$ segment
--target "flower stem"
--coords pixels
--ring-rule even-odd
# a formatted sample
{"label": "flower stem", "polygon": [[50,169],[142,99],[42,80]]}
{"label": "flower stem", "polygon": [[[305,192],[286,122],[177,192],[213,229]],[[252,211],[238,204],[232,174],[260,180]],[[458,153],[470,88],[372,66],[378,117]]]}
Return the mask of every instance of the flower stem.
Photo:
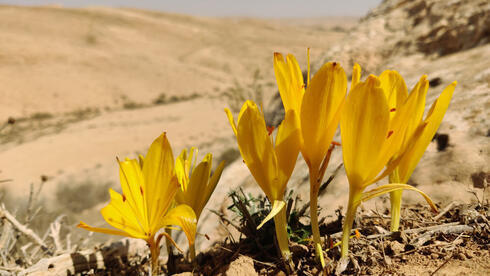
{"label": "flower stem", "polygon": [[291,253],[289,249],[288,235],[287,231],[287,227],[286,208],[282,208],[282,209],[274,218],[276,234],[277,243],[278,243],[281,254],[286,264],[286,268],[290,271],[293,268],[292,263]]}
{"label": "flower stem", "polygon": [[395,232],[399,230],[400,219],[401,211],[402,196],[403,190],[398,190],[396,191],[390,192],[391,213],[391,220],[390,231]]}
{"label": "flower stem", "polygon": [[158,275],[159,271],[159,257],[160,249],[158,244],[151,238],[151,239],[147,241],[148,245],[150,249],[151,261],[151,275]]}
{"label": "flower stem", "polygon": [[318,209],[318,189],[316,189],[316,184],[311,183],[311,180],[316,181],[316,176],[310,177],[310,215],[311,225],[317,261],[321,263],[323,269],[325,267],[325,263],[323,255],[323,251],[321,246],[321,242],[319,228],[317,211]]}
{"label": "flower stem", "polygon": [[190,253],[190,260],[192,264],[194,262],[196,257],[196,253],[195,244],[191,244],[193,245],[190,245],[189,249]]}
{"label": "flower stem", "polygon": [[362,191],[354,190],[351,188],[349,192],[349,196],[348,207],[345,218],[343,228],[342,240],[341,249],[341,257],[345,259],[348,255],[348,252],[350,235],[358,206],[360,205],[355,203],[362,195]]}

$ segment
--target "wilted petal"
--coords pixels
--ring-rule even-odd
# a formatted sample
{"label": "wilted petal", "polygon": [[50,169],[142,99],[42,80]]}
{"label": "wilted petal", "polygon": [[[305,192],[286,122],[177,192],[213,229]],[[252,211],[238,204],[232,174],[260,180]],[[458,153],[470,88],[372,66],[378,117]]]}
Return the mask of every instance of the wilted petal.
{"label": "wilted petal", "polygon": [[366,201],[384,194],[399,190],[412,190],[417,192],[423,196],[424,198],[434,211],[437,211],[437,208],[431,199],[425,193],[418,189],[410,185],[405,184],[401,183],[389,183],[391,184],[386,184],[365,192],[363,192],[361,197],[358,202],[354,202],[354,204],[359,204],[362,202]]}
{"label": "wilted petal", "polygon": [[272,208],[271,211],[258,226],[257,229],[259,229],[267,222],[272,219],[284,208],[286,204],[285,201],[281,200],[274,200],[272,204]]}

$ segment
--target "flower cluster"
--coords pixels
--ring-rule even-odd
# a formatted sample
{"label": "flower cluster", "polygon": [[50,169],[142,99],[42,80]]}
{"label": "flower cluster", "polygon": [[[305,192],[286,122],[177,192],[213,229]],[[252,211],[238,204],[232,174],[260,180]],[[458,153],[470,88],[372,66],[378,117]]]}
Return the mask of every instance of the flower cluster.
{"label": "flower cluster", "polygon": [[[262,113],[253,102],[247,100],[240,111],[236,126],[229,110],[225,110],[237,139],[237,143],[245,163],[273,206],[272,210],[266,221],[274,217],[276,225],[276,235],[285,261],[290,260],[284,214],[284,192],[300,151],[309,169],[310,183],[310,213],[314,244],[318,261],[324,266],[323,251],[321,247],[317,213],[318,207],[318,192],[333,149],[338,144],[332,141],[340,123],[341,143],[345,170],[349,183],[349,198],[342,239],[342,256],[347,257],[349,239],[357,207],[365,201],[386,193],[390,193],[392,208],[392,231],[398,231],[402,190],[418,191],[435,211],[435,206],[426,194],[406,183],[438,128],[449,105],[456,83],[450,84],[433,104],[425,118],[423,116],[428,85],[427,77],[423,76],[409,94],[404,79],[395,71],[386,70],[379,76],[369,75],[365,81],[361,81],[361,67],[356,63],[353,69],[351,83],[348,94],[346,74],[340,64],[333,62],[325,63],[310,80],[309,57],[308,51],[308,76],[306,86],[299,66],[293,55],[287,55],[286,59],[279,53],[274,53],[274,66],[278,87],[285,111],[285,119],[279,127],[275,142],[269,137]],[[365,191],[369,186],[388,176],[390,183]]]}
{"label": "flower cluster", "polygon": [[[441,122],[450,102],[456,82],[446,87],[424,117],[426,96],[429,85],[425,74],[409,93],[402,77],[395,71],[386,70],[379,76],[370,75],[361,82],[361,67],[355,63],[349,90],[345,70],[336,62],[325,63],[310,80],[309,55],[308,51],[308,75],[306,84],[295,56],[274,53],[274,69],[279,90],[285,111],[284,119],[277,129],[275,137],[265,122],[263,111],[252,101],[248,100],[243,104],[236,121],[229,109],[225,110],[244,162],[273,207],[257,228],[274,219],[277,243],[286,264],[291,265],[291,254],[288,243],[287,222],[284,194],[300,152],[309,169],[310,197],[310,212],[313,241],[318,261],[325,267],[318,223],[318,193],[333,150],[337,146],[341,145],[345,170],[349,183],[349,196],[341,244],[341,255],[346,258],[353,222],[358,207],[362,202],[390,192],[392,221],[391,230],[398,231],[403,190],[411,190],[419,192],[435,211],[435,206],[426,194],[412,186],[406,184]],[[184,149],[175,162],[169,142],[164,132],[151,145],[146,156],[133,159],[118,160],[122,193],[109,189],[111,202],[101,210],[102,216],[114,229],[92,227],[81,221],[78,226],[90,231],[131,237],[145,240],[150,248],[153,272],[158,272],[159,243],[163,237],[175,245],[168,230],[177,228],[183,231],[188,238],[191,260],[196,256],[194,246],[199,219],[219,180],[224,168],[224,162],[220,163],[212,174],[212,155],[208,153],[198,165],[196,148]],[[389,183],[367,190],[369,186],[385,177],[389,177]],[[341,144],[332,142],[340,124]]]}
{"label": "flower cluster", "polygon": [[[185,150],[179,157],[175,165],[172,150],[165,132],[151,144],[146,157],[139,155],[139,160],[133,159],[118,160],[120,170],[121,194],[111,189],[109,191],[111,199],[110,203],[101,210],[101,214],[108,224],[120,230],[92,227],[81,221],[78,227],[95,232],[131,237],[145,240],[150,248],[152,263],[152,269],[155,275],[158,271],[158,259],[160,252],[160,241],[164,236],[178,248],[171,236],[162,229],[172,229],[175,225],[184,232],[188,240],[191,250],[195,257],[194,245],[198,220],[203,209],[210,197],[220,177],[224,166],[223,161],[211,176],[212,155],[208,154],[197,167],[191,165]],[[198,150],[191,149],[191,160],[193,152]]]}

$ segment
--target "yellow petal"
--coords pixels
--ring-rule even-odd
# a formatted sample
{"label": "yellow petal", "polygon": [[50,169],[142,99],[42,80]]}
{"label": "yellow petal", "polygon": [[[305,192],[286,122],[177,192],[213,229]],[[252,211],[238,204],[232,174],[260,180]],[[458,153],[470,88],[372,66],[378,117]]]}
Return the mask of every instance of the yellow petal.
{"label": "yellow petal", "polygon": [[[149,231],[149,222],[148,218],[146,197],[145,193],[148,189],[146,188],[145,181],[141,168],[137,160],[133,159],[127,159],[124,161],[119,161],[120,171],[120,179],[122,190],[126,203],[125,205],[129,205],[140,223],[144,231]],[[113,197],[113,193],[111,193],[111,200]]]}
{"label": "yellow petal", "polygon": [[303,140],[303,147],[301,151],[305,160],[310,166],[319,167],[329,147],[338,125],[339,115],[339,111],[345,98],[347,83],[345,72],[339,64],[330,62],[322,66],[312,79],[310,84],[303,98],[301,109],[300,122]]}
{"label": "yellow petal", "polygon": [[189,176],[189,169],[187,165],[186,165],[188,157],[187,156],[187,149],[183,149],[181,153],[177,158],[175,164],[175,174],[181,187],[181,190],[185,192],[188,188]]}
{"label": "yellow petal", "polygon": [[[423,75],[412,91],[407,99],[405,104],[413,106],[408,121],[405,122],[406,128],[403,142],[401,147],[401,151],[404,151],[410,140],[417,128],[421,125],[425,108],[425,100],[429,85],[426,75]],[[416,102],[413,104],[409,103],[414,100]]]}
{"label": "yellow petal", "polygon": [[134,238],[140,238],[144,239],[146,237],[142,236],[133,236],[123,231],[116,230],[112,229],[102,228],[92,227],[81,221],[80,222],[77,226],[79,228],[81,228],[89,231],[107,234],[113,235],[117,235],[122,236]]}
{"label": "yellow petal", "polygon": [[144,156],[140,154],[139,153],[138,158],[139,164],[141,169],[143,168],[144,160]]}
{"label": "yellow petal", "polygon": [[129,202],[126,196],[123,196],[111,189],[109,189],[111,199],[110,203],[101,209],[101,214],[108,224],[125,232],[134,237],[143,238],[143,239],[149,236],[149,229],[144,227],[143,219],[137,214],[139,210],[135,210],[133,205],[132,207]]}
{"label": "yellow petal", "polygon": [[361,82],[357,84],[347,98],[340,123],[343,155],[345,169],[349,180],[350,185],[354,188],[361,188],[368,179],[369,175],[376,171],[375,174],[379,173],[383,166],[379,167],[373,159],[377,157],[383,146],[387,137],[389,122],[389,112],[388,105],[383,90],[379,87],[380,83],[377,77],[370,75],[365,82]]}
{"label": "yellow petal", "polygon": [[391,184],[386,184],[373,189],[369,191],[363,192],[361,197],[358,202],[355,202],[355,204],[360,204],[360,203],[371,199],[384,194],[399,190],[412,190],[417,192],[422,195],[427,202],[431,207],[433,210],[437,212],[437,208],[431,199],[425,193],[418,189],[410,185],[405,184],[401,183],[389,183]]}
{"label": "yellow petal", "polygon": [[266,129],[265,121],[256,104],[251,101],[247,101],[242,108],[241,115],[237,124],[237,140],[242,157],[258,184],[269,198],[271,200],[277,199],[280,193],[280,189],[277,177],[277,161],[274,149],[270,138]]}
{"label": "yellow petal", "polygon": [[278,183],[282,186],[279,194],[284,194],[287,183],[294,169],[300,149],[300,134],[299,123],[294,111],[292,109],[286,113],[285,118],[278,129],[275,145],[275,150],[279,167]]}
{"label": "yellow petal", "polygon": [[143,168],[143,174],[145,178],[146,188],[144,190],[152,192],[145,193],[148,209],[148,215],[150,223],[150,228],[154,231],[158,231],[158,222],[163,215],[168,209],[172,202],[179,185],[174,172],[174,161],[171,147],[165,133],[162,133],[151,145],[146,156]]}
{"label": "yellow petal", "polygon": [[287,64],[284,60],[283,56],[279,53],[274,53],[274,66],[276,78],[279,90],[284,107],[286,112],[290,110],[294,110],[298,112],[301,105],[301,100],[303,96],[304,90],[304,82],[301,70],[294,56],[290,54],[287,57]]}
{"label": "yellow petal", "polygon": [[260,229],[265,223],[274,218],[281,210],[281,209],[285,207],[286,203],[282,200],[274,200],[272,205],[272,209],[271,211],[264,219],[257,228],[258,229]]}
{"label": "yellow petal", "polygon": [[235,123],[233,116],[231,112],[228,108],[225,108],[225,112],[226,114],[233,131],[235,135],[236,137],[237,135],[237,131]]}
{"label": "yellow petal", "polygon": [[404,103],[408,96],[407,87],[404,80],[398,72],[390,70],[386,70],[380,75],[379,79],[381,83],[381,87],[384,92],[390,109],[395,109],[400,107]]}
{"label": "yellow petal", "polygon": [[393,156],[393,159],[389,161],[388,165],[386,167],[385,171],[379,175],[373,180],[367,183],[366,185],[369,185],[378,181],[379,181],[390,174],[390,183],[397,182],[401,182],[406,183],[409,179],[403,180],[399,170],[399,164],[407,157],[406,153],[412,151],[414,146],[415,146],[417,141],[421,136],[427,124],[423,122],[417,129],[408,142],[406,147],[403,149],[406,151],[396,156]]}
{"label": "yellow petal", "polygon": [[[225,165],[225,161],[222,161],[214,171],[205,190],[205,195],[201,197],[202,203],[201,204],[204,208],[211,196],[215,189],[218,182],[220,178]],[[198,219],[200,215],[199,213],[198,217]]]}
{"label": "yellow petal", "polygon": [[209,162],[203,161],[198,166],[193,169],[187,193],[188,195],[188,201],[184,203],[189,205],[194,211],[196,214],[196,216],[198,219],[204,207],[202,200],[202,198],[206,196],[205,191],[206,193],[206,187],[208,183],[209,178],[209,174],[211,169]]}
{"label": "yellow petal", "polygon": [[457,82],[454,82],[447,87],[446,87],[437,100],[433,104],[424,122],[427,124],[421,136],[417,139],[415,144],[409,151],[404,153],[404,156],[400,163],[398,169],[402,182],[407,182],[420,159],[423,155],[427,147],[437,131],[451,100]]}
{"label": "yellow petal", "polygon": [[[383,167],[388,163],[390,159],[397,158],[397,154],[401,151],[407,129],[410,122],[415,115],[414,113],[419,103],[420,93],[415,93],[408,97],[408,99],[401,105],[397,109],[389,124],[388,133],[387,138],[373,161],[373,166],[375,169],[367,176],[368,183],[372,183]],[[385,171],[385,173],[390,173],[389,171]],[[393,112],[390,112],[390,117],[391,115]],[[409,143],[407,139],[407,145]]]}
{"label": "yellow petal", "polygon": [[361,74],[361,68],[359,64],[357,63],[355,63],[353,67],[352,77],[350,91],[360,82]]}
{"label": "yellow petal", "polygon": [[163,227],[170,225],[179,226],[185,234],[190,244],[194,244],[197,228],[197,223],[196,216],[192,208],[185,204],[181,204],[170,210],[163,218],[160,225]]}

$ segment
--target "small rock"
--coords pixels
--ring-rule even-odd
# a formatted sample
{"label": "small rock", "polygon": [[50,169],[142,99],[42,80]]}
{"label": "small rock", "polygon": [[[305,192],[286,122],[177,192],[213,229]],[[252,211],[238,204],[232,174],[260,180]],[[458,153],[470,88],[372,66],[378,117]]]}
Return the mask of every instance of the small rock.
{"label": "small rock", "polygon": [[439,77],[434,77],[436,78],[432,78],[429,82],[429,86],[431,87],[435,87],[441,84],[442,83],[442,79]]}
{"label": "small rock", "polygon": [[392,265],[392,261],[390,257],[389,256],[385,256],[384,258],[385,264],[389,266]]}
{"label": "small rock", "polygon": [[181,272],[183,273],[173,274],[175,276],[193,276],[193,273],[191,272]]}
{"label": "small rock", "polygon": [[435,138],[437,142],[437,150],[440,151],[444,151],[449,145],[449,135],[447,134],[436,134]]}
{"label": "small rock", "polygon": [[308,252],[308,248],[306,245],[295,243],[293,243],[290,247],[291,253],[292,251],[293,256],[297,257],[301,257],[305,256]]}
{"label": "small rock", "polygon": [[472,259],[474,256],[474,255],[471,251],[467,250],[465,253],[465,254],[468,259]]}
{"label": "small rock", "polygon": [[439,257],[439,255],[438,254],[433,252],[433,253],[430,254],[430,257],[433,259],[438,259]]}
{"label": "small rock", "polygon": [[394,255],[397,255],[405,250],[405,246],[397,241],[392,241],[389,245],[390,248]]}
{"label": "small rock", "polygon": [[456,258],[463,261],[467,259],[465,255],[462,253],[459,253],[459,255],[458,253],[456,257],[458,257]]}
{"label": "small rock", "polygon": [[490,177],[490,173],[486,173],[482,171],[480,172],[471,174],[471,179],[473,183],[473,187],[476,188],[485,188],[485,182],[489,183]]}
{"label": "small rock", "polygon": [[231,262],[227,270],[226,269],[225,275],[229,275],[250,276],[254,276],[259,274],[255,271],[253,259],[249,257],[245,256],[241,256],[232,262]]}

